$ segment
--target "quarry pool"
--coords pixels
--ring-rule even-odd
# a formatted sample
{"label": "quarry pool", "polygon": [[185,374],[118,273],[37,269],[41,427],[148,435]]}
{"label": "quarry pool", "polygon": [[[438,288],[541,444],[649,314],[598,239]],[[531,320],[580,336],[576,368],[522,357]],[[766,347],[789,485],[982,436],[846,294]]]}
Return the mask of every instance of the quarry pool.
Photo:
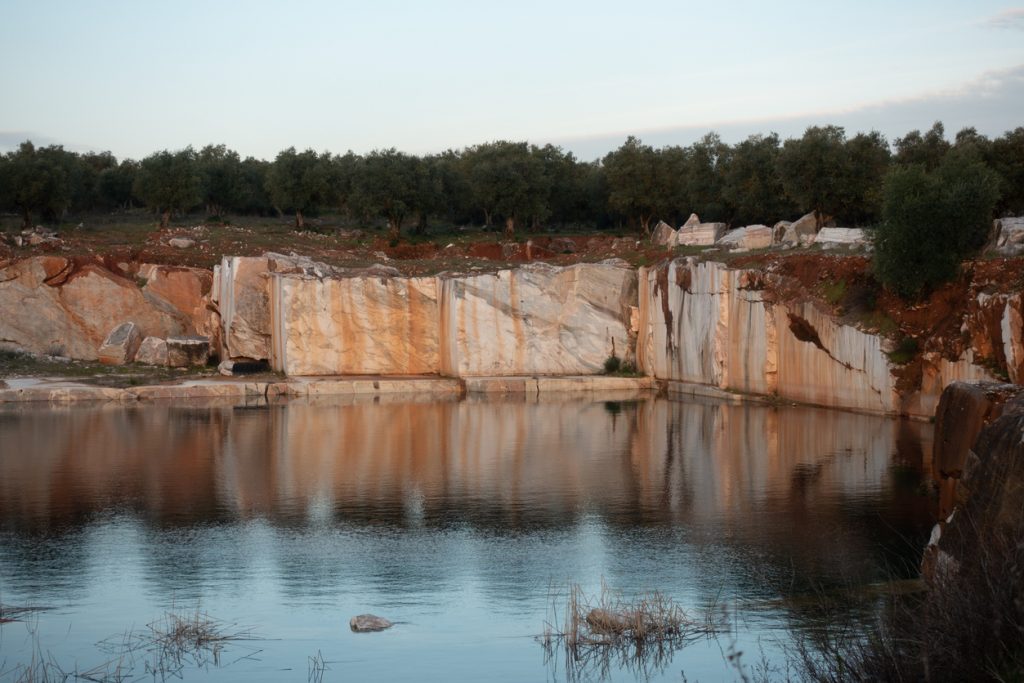
{"label": "quarry pool", "polygon": [[[922,471],[931,448],[930,425],[836,411],[595,394],[587,397],[429,400],[395,397],[250,404],[168,404],[6,408],[0,411],[0,605],[45,608],[0,625],[0,680],[46,666],[108,680],[340,681],[347,680],[443,681],[620,680],[744,680],[762,670],[784,679],[796,639],[815,635],[824,620],[863,619],[880,598],[880,584],[914,576],[931,523],[932,502]],[[699,620],[712,616],[718,631],[656,657],[611,656],[581,663],[537,643],[548,621],[558,625],[570,584],[593,596],[604,587],[627,598],[656,589]],[[153,638],[170,615],[209,617],[220,633],[242,637],[173,656]],[[384,633],[352,633],[348,619],[361,613],[376,613],[397,623]],[[843,595],[824,617],[819,597]]]}

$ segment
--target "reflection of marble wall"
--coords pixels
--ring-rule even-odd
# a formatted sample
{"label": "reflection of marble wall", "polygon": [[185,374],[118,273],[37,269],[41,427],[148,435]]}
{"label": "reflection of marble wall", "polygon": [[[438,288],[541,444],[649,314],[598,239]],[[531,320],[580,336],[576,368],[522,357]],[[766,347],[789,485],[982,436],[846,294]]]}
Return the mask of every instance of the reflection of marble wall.
{"label": "reflection of marble wall", "polygon": [[558,525],[587,511],[612,517],[633,515],[699,523],[739,522],[764,510],[814,509],[817,515],[843,514],[838,506],[885,495],[896,443],[917,463],[922,458],[920,427],[868,415],[804,408],[718,405],[647,399],[631,402],[528,400],[409,401],[396,396],[391,402],[356,399],[300,402],[258,407],[173,408],[157,406],[126,409],[108,407],[16,412],[0,414],[0,512],[4,524],[46,525],[48,518],[69,518],[114,504],[136,508],[160,523],[240,516],[280,516],[299,521],[317,513],[400,524],[409,516],[453,515],[473,524],[474,513]]}

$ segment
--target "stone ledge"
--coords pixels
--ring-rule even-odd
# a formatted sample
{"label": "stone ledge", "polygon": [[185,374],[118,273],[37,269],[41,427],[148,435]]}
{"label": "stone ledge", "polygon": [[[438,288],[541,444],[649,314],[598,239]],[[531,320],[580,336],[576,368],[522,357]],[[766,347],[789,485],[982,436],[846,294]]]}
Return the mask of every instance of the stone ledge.
{"label": "stone ledge", "polygon": [[568,376],[542,376],[538,377],[473,377],[464,379],[467,393],[505,393],[509,394],[520,393],[534,394],[547,393],[579,393],[613,391],[649,391],[655,387],[655,381],[649,377]]}

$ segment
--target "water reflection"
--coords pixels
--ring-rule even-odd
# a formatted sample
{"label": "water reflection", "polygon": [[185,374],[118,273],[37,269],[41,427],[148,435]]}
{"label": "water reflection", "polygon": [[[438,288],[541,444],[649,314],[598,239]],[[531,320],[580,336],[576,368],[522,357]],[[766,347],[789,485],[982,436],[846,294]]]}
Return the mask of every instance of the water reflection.
{"label": "water reflection", "polygon": [[457,630],[486,632],[477,609],[539,623],[538,604],[552,579],[604,580],[619,589],[655,588],[696,600],[719,595],[753,603],[798,597],[810,588],[912,574],[931,517],[919,478],[930,446],[930,426],[863,415],[796,407],[736,406],[630,397],[572,400],[527,400],[521,397],[507,400],[327,400],[257,405],[18,408],[0,413],[0,579],[9,592],[51,602],[123,593],[135,600],[238,600],[280,622],[280,610],[367,599],[398,611],[462,610]]}

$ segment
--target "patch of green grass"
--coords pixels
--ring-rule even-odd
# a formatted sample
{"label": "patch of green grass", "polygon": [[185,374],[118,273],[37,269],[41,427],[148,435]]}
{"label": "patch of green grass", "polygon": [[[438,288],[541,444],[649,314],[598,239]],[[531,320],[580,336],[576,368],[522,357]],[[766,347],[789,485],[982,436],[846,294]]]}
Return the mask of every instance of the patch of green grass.
{"label": "patch of green grass", "polygon": [[920,350],[918,340],[912,337],[906,336],[899,340],[895,349],[887,354],[891,363],[898,365],[903,365],[913,360],[918,354]]}
{"label": "patch of green grass", "polygon": [[40,377],[66,379],[86,384],[119,388],[161,383],[176,380],[216,375],[216,368],[199,368],[183,369],[133,364],[120,366],[106,365],[97,362],[76,360],[49,356],[42,356],[11,350],[0,350],[0,379],[16,377]]}
{"label": "patch of green grass", "polygon": [[839,279],[838,281],[825,283],[822,288],[823,294],[827,302],[834,306],[842,302],[846,294],[847,288],[847,284],[845,279]]}

